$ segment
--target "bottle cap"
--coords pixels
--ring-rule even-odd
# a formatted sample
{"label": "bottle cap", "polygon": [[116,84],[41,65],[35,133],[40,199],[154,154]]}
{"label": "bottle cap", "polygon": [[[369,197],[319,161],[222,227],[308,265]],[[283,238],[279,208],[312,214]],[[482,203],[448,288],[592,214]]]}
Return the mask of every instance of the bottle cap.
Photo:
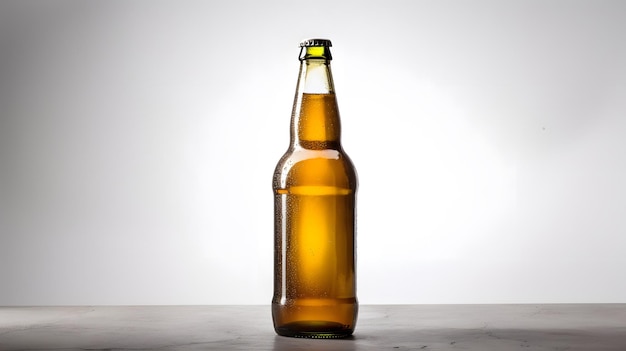
{"label": "bottle cap", "polygon": [[324,39],[314,38],[312,39],[307,39],[302,41],[299,46],[302,47],[320,47],[318,46],[327,47],[331,47],[332,45],[331,41],[328,39]]}

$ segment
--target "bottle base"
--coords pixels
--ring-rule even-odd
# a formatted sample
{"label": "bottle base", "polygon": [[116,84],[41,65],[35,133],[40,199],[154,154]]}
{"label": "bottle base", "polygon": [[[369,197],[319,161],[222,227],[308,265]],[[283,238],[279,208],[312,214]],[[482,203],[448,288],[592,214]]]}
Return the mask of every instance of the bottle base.
{"label": "bottle base", "polygon": [[353,329],[348,326],[335,322],[317,321],[298,321],[275,327],[275,330],[278,335],[290,337],[302,338],[331,339],[345,338],[351,336],[353,333]]}

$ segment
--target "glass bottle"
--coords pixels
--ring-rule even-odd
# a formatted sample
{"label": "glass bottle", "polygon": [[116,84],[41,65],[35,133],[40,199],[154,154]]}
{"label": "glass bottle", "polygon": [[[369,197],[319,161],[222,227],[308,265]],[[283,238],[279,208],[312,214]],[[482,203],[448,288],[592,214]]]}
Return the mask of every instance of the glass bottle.
{"label": "glass bottle", "polygon": [[340,141],[341,126],[331,71],[330,39],[309,39],[300,43],[300,69],[291,120],[291,138],[289,148],[277,164],[273,177],[275,234],[274,255],[274,291],[272,303],[272,316],[277,335],[317,338],[339,338],[351,335],[354,331],[358,309],[356,293],[355,212],[357,177],[353,164],[342,148]]}

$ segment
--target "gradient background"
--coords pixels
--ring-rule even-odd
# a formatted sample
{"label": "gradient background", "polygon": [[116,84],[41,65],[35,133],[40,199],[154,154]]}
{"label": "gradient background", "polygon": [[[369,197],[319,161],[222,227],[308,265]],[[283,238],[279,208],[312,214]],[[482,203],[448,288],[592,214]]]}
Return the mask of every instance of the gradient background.
{"label": "gradient background", "polygon": [[333,70],[343,123],[343,144],[359,170],[358,237],[358,292],[361,303],[461,303],[626,302],[626,1],[191,1],[0,1],[0,305],[149,304],[269,304],[272,292],[273,218],[271,178],[275,164],[288,146],[290,115],[298,70],[298,41],[308,37],[327,37],[333,40]]}

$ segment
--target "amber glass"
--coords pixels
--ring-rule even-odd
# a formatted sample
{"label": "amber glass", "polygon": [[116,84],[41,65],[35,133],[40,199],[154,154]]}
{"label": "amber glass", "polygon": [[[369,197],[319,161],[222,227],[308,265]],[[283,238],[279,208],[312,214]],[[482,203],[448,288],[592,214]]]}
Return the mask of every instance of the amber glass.
{"label": "amber glass", "polygon": [[291,122],[291,140],[289,148],[276,167],[273,180],[275,215],[274,289],[272,312],[275,330],[279,335],[316,338],[337,338],[349,336],[354,332],[358,308],[356,293],[355,249],[355,199],[357,187],[357,178],[353,164],[343,150],[340,143],[340,118],[330,68],[330,42],[322,40],[303,41],[300,58],[301,65]]}

